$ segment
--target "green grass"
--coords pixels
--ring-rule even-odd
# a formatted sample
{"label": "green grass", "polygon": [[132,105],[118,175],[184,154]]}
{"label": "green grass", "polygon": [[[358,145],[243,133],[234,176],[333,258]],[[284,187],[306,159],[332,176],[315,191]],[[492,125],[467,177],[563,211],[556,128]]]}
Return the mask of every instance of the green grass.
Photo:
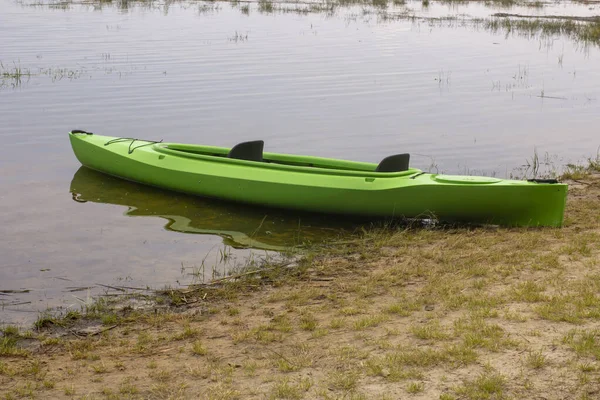
{"label": "green grass", "polygon": [[44,380],[42,383],[43,387],[46,389],[54,389],[56,385],[57,384],[53,381],[49,380]]}
{"label": "green grass", "polygon": [[76,393],[73,385],[69,385],[71,386],[65,386],[64,389],[64,394],[68,396],[74,396],[75,394]]}
{"label": "green grass", "polygon": [[439,321],[432,321],[421,325],[412,327],[411,331],[415,337],[424,340],[444,340],[452,338],[448,331],[440,325]]}
{"label": "green grass", "polygon": [[103,325],[109,326],[116,325],[119,321],[119,317],[114,313],[111,313],[104,315],[101,317],[101,321]]}
{"label": "green grass", "polygon": [[309,331],[313,331],[317,328],[318,324],[317,320],[313,314],[309,313],[306,313],[301,316],[300,321],[300,325],[301,329]]}
{"label": "green grass", "polygon": [[18,339],[12,336],[5,336],[0,338],[0,356],[21,356],[23,357],[28,355],[28,352],[17,345]]}
{"label": "green grass", "polygon": [[364,312],[364,311],[356,307],[350,306],[349,307],[345,307],[339,310],[339,313],[342,315],[347,316],[351,316],[360,314]]}
{"label": "green grass", "polygon": [[356,330],[362,330],[378,326],[389,318],[383,314],[375,314],[360,318],[354,322],[353,327]]}
{"label": "green grass", "polygon": [[366,362],[366,369],[369,375],[380,376],[391,382],[395,382],[408,379],[422,379],[425,370],[441,366],[456,366],[472,364],[477,360],[477,353],[471,348],[462,344],[458,344],[436,349],[428,347],[420,348],[404,348],[389,352],[382,356],[374,356],[369,358]]}
{"label": "green grass", "polygon": [[192,328],[190,324],[188,323],[189,324],[185,324],[184,329],[183,331],[173,336],[172,337],[173,340],[182,340],[195,338],[200,335],[200,331],[198,329]]}
{"label": "green grass", "polygon": [[235,316],[239,315],[240,311],[239,308],[232,307],[227,309],[227,314],[230,316]]}
{"label": "green grass", "polygon": [[406,389],[407,392],[411,394],[416,394],[422,392],[424,389],[424,383],[420,382],[413,382],[409,383]]}
{"label": "green grass", "polygon": [[132,382],[133,379],[129,378],[125,378],[119,385],[119,392],[120,394],[133,396],[139,393],[139,388],[135,385]]}
{"label": "green grass", "polygon": [[332,329],[340,329],[345,327],[346,325],[346,319],[344,318],[334,318],[332,319],[331,319],[329,327]]}
{"label": "green grass", "polygon": [[170,381],[173,380],[173,374],[170,372],[166,370],[154,370],[149,373],[149,377],[152,378],[153,381],[158,382],[165,383]]}
{"label": "green grass", "polygon": [[358,386],[360,375],[357,370],[335,370],[330,372],[328,376],[328,382],[330,387],[336,390],[346,391],[352,391]]}
{"label": "green grass", "polygon": [[304,344],[293,345],[280,353],[272,350],[273,356],[273,364],[279,371],[286,372],[292,372],[301,370],[301,369],[313,366],[315,363],[313,352],[307,344],[303,343]]}
{"label": "green grass", "polygon": [[566,180],[578,180],[585,179],[589,175],[589,171],[587,167],[581,165],[567,164],[566,168],[564,172],[561,177],[561,179]]}
{"label": "green grass", "polygon": [[547,320],[559,322],[566,322],[574,324],[579,324],[588,319],[596,319],[600,318],[600,297],[591,289],[581,288],[579,292],[568,293],[551,297],[548,301],[538,306],[535,310],[540,317]]}
{"label": "green grass", "polygon": [[143,353],[144,353],[151,350],[151,347],[153,340],[152,336],[147,332],[142,332],[138,334],[137,341],[134,348],[136,352]]}
{"label": "green grass", "polygon": [[496,372],[489,372],[483,373],[473,380],[468,380],[456,389],[456,393],[463,398],[472,400],[495,399],[499,399],[504,398],[504,392],[506,389],[506,377]]}
{"label": "green grass", "polygon": [[465,346],[472,348],[483,348],[492,351],[498,351],[504,348],[511,347],[516,347],[516,343],[506,335],[503,328],[497,324],[491,324],[487,322],[482,318],[478,317],[472,317],[468,318],[461,318],[454,322],[454,332],[455,336],[461,337]]}
{"label": "green grass", "polygon": [[271,392],[270,399],[289,399],[293,400],[305,398],[304,397],[307,391],[309,391],[312,386],[311,380],[307,378],[302,378],[297,382],[293,382],[288,378],[284,378],[275,383]]}
{"label": "green grass", "polygon": [[0,332],[6,337],[18,337],[20,336],[20,332],[18,326],[9,325],[0,329]]}
{"label": "green grass", "polygon": [[567,345],[580,356],[587,357],[591,357],[596,360],[600,360],[600,330],[596,329],[587,331],[583,330],[571,331],[563,338],[563,343]]}
{"label": "green grass", "polygon": [[544,301],[548,298],[543,293],[545,290],[544,286],[540,284],[533,281],[526,281],[516,284],[512,289],[512,297],[515,301],[533,303]]}
{"label": "green grass", "polygon": [[[600,172],[600,148],[596,151],[596,156],[593,158],[591,157],[587,159],[587,164],[567,164],[565,170],[560,179],[565,180],[581,180],[589,177],[591,173],[595,173]],[[600,29],[600,23],[598,23],[598,29]]]}
{"label": "green grass", "polygon": [[45,314],[40,314],[37,319],[34,323],[34,326],[38,331],[51,326],[57,324],[57,322],[56,318],[48,313],[43,313]]}
{"label": "green grass", "polygon": [[527,356],[526,357],[526,363],[530,368],[535,369],[540,369],[547,365],[547,357],[540,351],[532,351],[534,352],[529,352]]}
{"label": "green grass", "polygon": [[193,354],[203,356],[207,354],[207,350],[201,341],[198,340],[194,342],[192,346],[192,352]]}
{"label": "green grass", "polygon": [[109,371],[107,366],[103,362],[101,363],[92,365],[92,369],[94,373],[99,374],[103,374],[108,372]]}

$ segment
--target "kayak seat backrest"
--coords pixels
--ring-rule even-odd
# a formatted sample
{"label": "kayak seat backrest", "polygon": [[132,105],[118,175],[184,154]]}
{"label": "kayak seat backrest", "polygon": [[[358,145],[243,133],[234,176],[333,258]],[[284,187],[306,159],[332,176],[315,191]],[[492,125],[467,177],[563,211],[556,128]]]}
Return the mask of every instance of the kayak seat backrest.
{"label": "kayak seat backrest", "polygon": [[245,160],[251,161],[262,162],[263,160],[263,155],[264,141],[260,140],[256,141],[243,142],[236,145],[230,150],[227,156],[229,158]]}
{"label": "kayak seat backrest", "polygon": [[409,164],[410,154],[404,153],[405,154],[400,154],[389,156],[385,158],[380,162],[375,171],[378,172],[398,172],[405,171],[409,169]]}

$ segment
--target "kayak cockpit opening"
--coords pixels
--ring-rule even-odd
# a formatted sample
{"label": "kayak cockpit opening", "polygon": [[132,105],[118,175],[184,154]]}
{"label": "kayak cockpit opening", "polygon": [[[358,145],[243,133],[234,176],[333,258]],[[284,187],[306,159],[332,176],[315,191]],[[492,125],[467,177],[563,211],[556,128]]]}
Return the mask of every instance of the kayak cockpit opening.
{"label": "kayak cockpit opening", "polygon": [[[118,138],[112,138],[103,145],[108,146],[115,143],[129,142],[128,154],[132,154],[138,148],[149,146],[153,146],[156,150],[164,152],[177,153],[182,156],[187,154],[193,157],[209,157],[221,159],[225,158],[229,159],[287,166],[304,167],[346,171],[377,173],[401,173],[405,175],[421,171],[409,168],[410,154],[406,153],[398,154],[386,157],[378,164],[329,159],[320,157],[304,156],[298,156],[286,154],[264,153],[264,140],[241,142],[229,149],[220,147],[166,143],[162,141],[148,140],[126,137]],[[72,135],[93,135],[93,133],[76,129],[68,132]]]}
{"label": "kayak cockpit opening", "polygon": [[333,174],[340,173],[344,175],[349,175],[381,177],[406,176],[422,171],[409,167],[410,155],[406,153],[389,156],[385,158],[378,164],[356,161],[290,154],[263,152],[264,141],[259,140],[240,143],[231,148],[202,145],[197,145],[173,143],[158,143],[152,148],[161,153],[170,154],[184,157],[221,162],[240,162],[257,167],[274,168],[282,168],[286,169],[299,167],[305,172],[309,172],[308,168],[314,172]]}
{"label": "kayak cockpit opening", "polygon": [[[271,161],[263,159],[264,141],[260,140],[255,141],[241,142],[232,148],[227,155],[228,158],[231,158],[258,162]],[[410,154],[405,153],[385,157],[375,168],[375,172],[400,172],[407,171],[409,168]]]}

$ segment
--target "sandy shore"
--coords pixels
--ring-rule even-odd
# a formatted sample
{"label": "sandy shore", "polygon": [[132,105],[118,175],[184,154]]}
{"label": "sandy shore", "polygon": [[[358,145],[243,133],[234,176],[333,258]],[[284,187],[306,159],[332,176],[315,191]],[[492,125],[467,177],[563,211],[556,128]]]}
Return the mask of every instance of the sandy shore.
{"label": "sandy shore", "polygon": [[295,268],[273,268],[262,274],[250,274],[237,281],[161,297],[164,302],[175,301],[179,306],[161,306],[142,312],[127,307],[118,311],[103,304],[89,310],[88,315],[74,314],[63,320],[40,321],[41,329],[23,333],[8,327],[0,339],[0,394],[1,398],[166,399],[201,398],[214,399],[255,398],[441,399],[524,398],[552,399],[597,398],[600,392],[600,178],[597,174],[570,183],[565,225],[562,229],[460,228],[447,229],[375,229],[346,242],[306,254]]}

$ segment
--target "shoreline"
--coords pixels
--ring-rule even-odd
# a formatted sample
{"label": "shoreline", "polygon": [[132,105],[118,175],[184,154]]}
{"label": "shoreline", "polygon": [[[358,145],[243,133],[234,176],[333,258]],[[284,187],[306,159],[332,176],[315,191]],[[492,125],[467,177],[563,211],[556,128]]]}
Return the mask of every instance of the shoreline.
{"label": "shoreline", "polygon": [[0,337],[0,397],[103,398],[414,398],[467,399],[542,396],[548,397],[594,398],[600,378],[600,342],[597,338],[600,318],[600,211],[600,174],[594,161],[570,175],[565,226],[557,229],[478,227],[380,227],[305,253],[301,259],[270,265],[215,284],[158,293],[145,311],[122,303],[119,309],[102,300],[83,312],[71,312],[59,318],[39,318],[35,330],[23,332],[7,326]]}

